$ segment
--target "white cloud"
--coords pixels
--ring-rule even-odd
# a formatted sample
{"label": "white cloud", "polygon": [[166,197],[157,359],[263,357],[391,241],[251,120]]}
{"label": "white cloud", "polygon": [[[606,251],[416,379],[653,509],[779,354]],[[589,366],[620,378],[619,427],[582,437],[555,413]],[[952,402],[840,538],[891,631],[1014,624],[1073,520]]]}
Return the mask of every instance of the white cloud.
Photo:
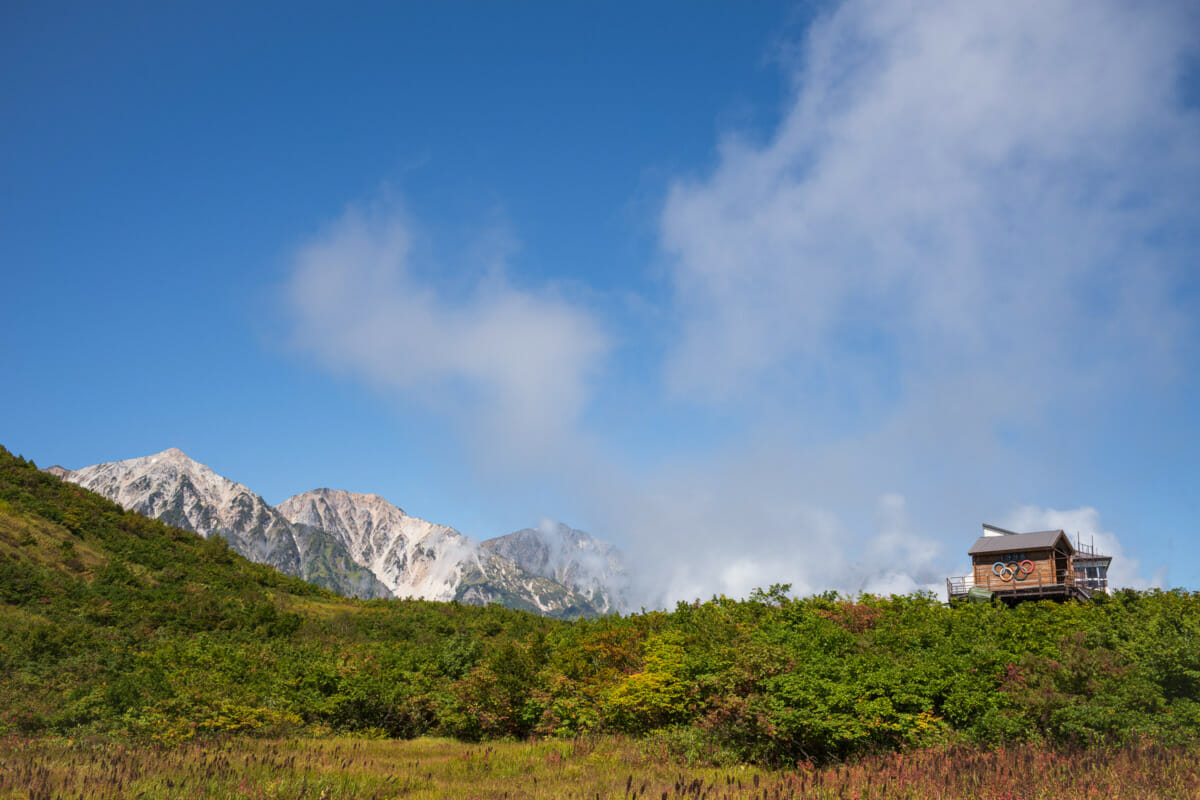
{"label": "white cloud", "polygon": [[[853,595],[862,592],[886,594],[924,590],[943,593],[948,570],[942,563],[943,548],[909,521],[905,498],[893,492],[872,498],[877,521],[855,519],[842,505],[845,494],[822,495],[821,486],[805,478],[801,467],[783,451],[766,445],[699,462],[680,463],[614,493],[624,501],[609,506],[604,529],[621,531],[634,562],[635,605],[659,606],[717,595],[746,598],[752,590],[780,583],[791,584],[793,593],[801,596],[832,590]],[[859,486],[855,496],[869,495],[870,490]]]}
{"label": "white cloud", "polygon": [[994,5],[850,0],[811,29],[796,75],[797,91],[779,127],[762,146],[728,137],[710,176],[673,184],[660,222],[663,247],[670,256],[683,331],[670,366],[670,383],[676,390],[728,400],[751,381],[838,363],[868,335],[913,378],[963,369],[985,357],[993,368],[1045,379],[1084,357],[1099,361],[1142,359],[1175,324],[1158,266],[1139,243],[1148,229],[1180,218],[1180,170],[1196,177],[1200,126],[1176,104],[1175,83],[1182,56],[1194,43],[1168,9],[1115,2],[1026,0]]}
{"label": "white cloud", "polygon": [[621,531],[633,558],[633,583],[638,604],[657,606],[718,595],[745,597],[754,589],[777,583],[791,583],[796,593],[807,594],[829,588],[822,575],[841,572],[843,559],[837,538],[844,533],[837,521],[818,507],[793,494],[786,475],[772,469],[773,458],[760,451],[737,451],[701,461],[686,460],[667,466],[650,476],[611,487],[607,493],[622,498],[622,503],[607,505],[608,518],[601,518],[604,529]]}
{"label": "white cloud", "polygon": [[887,493],[880,497],[877,504],[876,521],[877,534],[867,543],[857,575],[862,591],[879,595],[902,594],[921,590],[943,595],[947,573],[941,562],[942,548],[934,541],[916,532],[908,514],[906,497],[897,493]]}
{"label": "white cloud", "polygon": [[1014,510],[999,523],[1001,527],[1018,532],[1026,532],[1048,530],[1063,530],[1074,542],[1079,541],[1086,545],[1094,545],[1097,552],[1114,557],[1109,572],[1109,583],[1111,588],[1165,588],[1166,566],[1160,567],[1151,578],[1144,577],[1138,560],[1127,555],[1122,545],[1114,533],[1104,530],[1097,510],[1090,507],[1068,510],[1023,506]]}
{"label": "white cloud", "polygon": [[483,435],[513,460],[543,457],[562,445],[588,400],[587,381],[607,350],[607,337],[594,317],[548,290],[531,290],[514,287],[505,276],[501,257],[477,253],[484,276],[465,292],[440,292],[434,280],[417,278],[413,265],[414,224],[395,208],[371,213],[352,209],[295,252],[286,295],[299,344],[332,368],[426,403],[457,420],[466,430]]}

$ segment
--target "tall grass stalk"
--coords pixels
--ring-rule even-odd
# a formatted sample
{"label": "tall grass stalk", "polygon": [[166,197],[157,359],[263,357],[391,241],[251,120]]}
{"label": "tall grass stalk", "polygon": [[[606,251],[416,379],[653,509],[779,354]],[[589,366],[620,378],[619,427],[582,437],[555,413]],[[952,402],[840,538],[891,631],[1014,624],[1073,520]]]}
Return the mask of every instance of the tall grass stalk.
{"label": "tall grass stalk", "polygon": [[783,772],[747,766],[721,767],[688,766],[658,755],[637,741],[615,737],[577,741],[506,742],[472,745],[442,739],[392,740],[348,739],[228,739],[171,748],[97,740],[30,739],[11,737],[0,741],[0,797],[33,800],[56,798],[226,799],[230,798],[356,800],[459,798],[463,800],[590,800],[611,798],[657,800],[780,800],[790,798],[833,800],[1060,800],[1065,797],[1101,800],[1190,799],[1200,797],[1200,750],[1147,745],[1072,753],[1027,746],[993,751],[953,748],[882,755],[820,769],[802,764]]}

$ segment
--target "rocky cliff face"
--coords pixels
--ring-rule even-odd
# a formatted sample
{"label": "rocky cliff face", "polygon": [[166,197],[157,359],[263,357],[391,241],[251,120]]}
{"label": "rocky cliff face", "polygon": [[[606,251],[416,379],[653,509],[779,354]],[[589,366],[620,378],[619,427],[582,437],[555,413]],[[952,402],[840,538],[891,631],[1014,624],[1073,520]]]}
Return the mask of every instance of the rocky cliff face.
{"label": "rocky cliff face", "polygon": [[48,471],[108,497],[124,507],[206,536],[221,534],[237,553],[347,595],[363,597],[405,597],[484,604],[492,602],[557,617],[593,616],[621,608],[625,573],[617,549],[564,525],[529,529],[477,544],[454,529],[412,517],[380,497],[324,488],[297,495],[274,508],[247,487],[221,476],[174,448],[152,456],[92,466],[74,472],[57,466]]}
{"label": "rocky cliff face", "polygon": [[528,573],[555,581],[580,594],[597,613],[603,614],[622,609],[626,605],[629,577],[620,553],[614,546],[561,523],[546,523],[535,529],[526,529],[482,542],[482,548],[512,561]]}
{"label": "rocky cliff face", "polygon": [[278,506],[279,512],[290,521],[322,530],[342,544],[355,562],[367,568],[397,597],[412,597],[435,600],[453,600],[461,573],[460,564],[474,548],[470,540],[454,529],[409,516],[379,496],[358,494],[339,490],[319,489],[292,497]]}
{"label": "rocky cliff face", "polygon": [[320,528],[344,545],[356,562],[369,568],[395,596],[484,604],[495,602],[511,607],[554,616],[572,617],[593,615],[599,612],[587,597],[547,575],[531,573],[503,554],[482,548],[455,529],[414,518],[377,495],[364,495],[339,490],[319,489],[296,496],[277,506],[280,512],[295,524]]}
{"label": "rocky cliff face", "polygon": [[151,456],[91,466],[75,471],[64,470],[60,477],[107,497],[125,508],[207,537],[218,534],[225,538],[233,550],[254,561],[272,566],[285,573],[299,576],[344,594],[367,597],[389,596],[385,587],[368,571],[361,569],[339,544],[320,531],[299,530],[250,488],[221,476],[174,448]]}

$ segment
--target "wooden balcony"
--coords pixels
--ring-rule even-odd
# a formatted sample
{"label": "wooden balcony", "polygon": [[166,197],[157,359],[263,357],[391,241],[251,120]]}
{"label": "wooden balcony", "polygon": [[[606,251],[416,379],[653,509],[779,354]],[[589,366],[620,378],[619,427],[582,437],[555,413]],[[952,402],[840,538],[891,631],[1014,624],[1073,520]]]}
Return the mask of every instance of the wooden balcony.
{"label": "wooden balcony", "polygon": [[1032,576],[1020,581],[1014,580],[1004,581],[997,577],[984,582],[976,583],[973,576],[947,577],[947,594],[950,601],[965,601],[971,588],[977,586],[994,593],[995,598],[1011,605],[1024,601],[1048,599],[1055,600],[1079,599],[1086,600],[1091,598],[1093,589],[1086,585],[1088,581],[1078,580],[1072,571],[1059,572],[1053,576]]}

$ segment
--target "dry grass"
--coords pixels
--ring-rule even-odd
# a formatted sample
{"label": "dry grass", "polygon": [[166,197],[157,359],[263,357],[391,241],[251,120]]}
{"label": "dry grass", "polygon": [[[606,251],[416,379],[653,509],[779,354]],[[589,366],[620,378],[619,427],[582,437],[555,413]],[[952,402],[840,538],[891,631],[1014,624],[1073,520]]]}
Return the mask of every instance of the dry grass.
{"label": "dry grass", "polygon": [[360,800],[389,798],[479,800],[527,798],[534,800],[602,799],[779,800],[790,798],[877,800],[935,800],[942,798],[990,800],[1200,798],[1200,750],[1147,745],[1108,752],[1061,754],[1030,747],[994,752],[959,749],[881,756],[838,767],[773,772],[751,767],[723,768],[685,767],[656,756],[638,742],[613,738],[586,741],[471,745],[436,739],[405,741],[348,739],[230,740],[165,749],[110,742],[8,738],[0,741],[0,798],[137,798],[144,800],[175,798],[315,798]]}

